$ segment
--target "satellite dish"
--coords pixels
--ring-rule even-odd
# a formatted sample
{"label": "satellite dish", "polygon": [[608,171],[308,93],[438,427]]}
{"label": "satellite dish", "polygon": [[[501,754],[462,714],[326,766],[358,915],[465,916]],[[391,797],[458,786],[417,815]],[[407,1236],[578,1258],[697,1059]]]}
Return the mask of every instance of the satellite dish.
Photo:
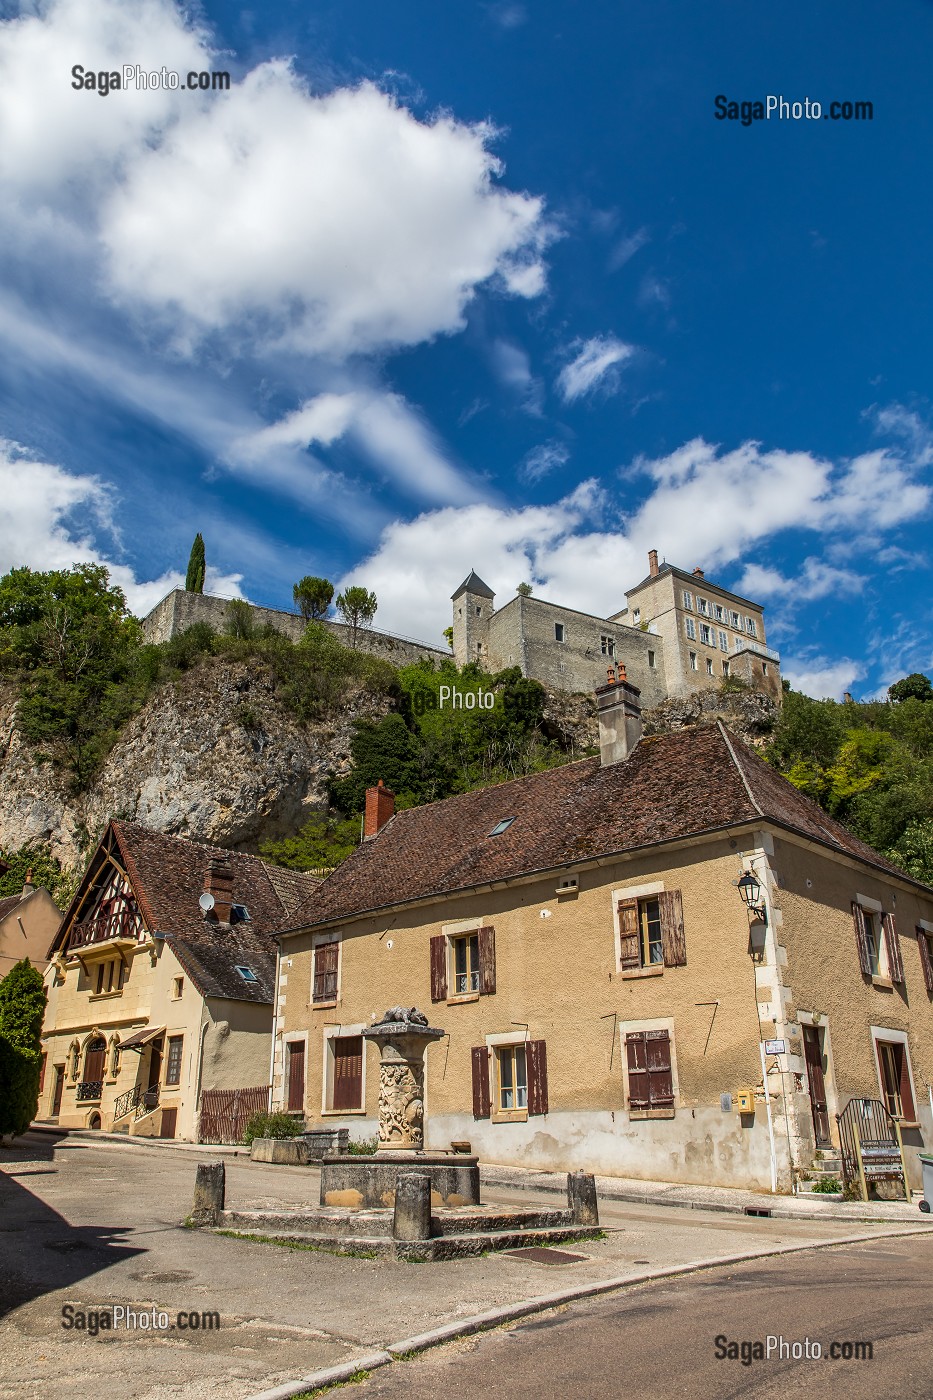
{"label": "satellite dish", "polygon": [[199,906],[204,913],[207,913],[214,908],[215,902],[214,896],[210,892],[206,891],[199,896]]}

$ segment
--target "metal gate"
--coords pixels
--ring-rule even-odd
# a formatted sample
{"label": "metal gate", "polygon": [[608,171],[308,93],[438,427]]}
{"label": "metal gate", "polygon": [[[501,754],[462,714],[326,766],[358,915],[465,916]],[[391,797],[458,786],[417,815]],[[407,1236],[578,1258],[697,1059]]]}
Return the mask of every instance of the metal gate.
{"label": "metal gate", "polygon": [[900,1126],[879,1100],[866,1098],[852,1098],[838,1118],[844,1185],[858,1185],[862,1199],[868,1201],[868,1186],[880,1180],[902,1180],[906,1199],[910,1201],[910,1190],[905,1170]]}

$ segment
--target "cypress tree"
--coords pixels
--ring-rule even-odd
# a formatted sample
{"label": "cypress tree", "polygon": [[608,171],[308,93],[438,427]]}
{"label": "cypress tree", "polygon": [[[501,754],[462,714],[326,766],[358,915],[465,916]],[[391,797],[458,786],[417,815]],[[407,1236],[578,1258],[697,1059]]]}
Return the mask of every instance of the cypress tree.
{"label": "cypress tree", "polygon": [[205,549],[202,534],[198,532],[193,543],[189,559],[185,584],[185,590],[197,593],[203,593],[205,573]]}

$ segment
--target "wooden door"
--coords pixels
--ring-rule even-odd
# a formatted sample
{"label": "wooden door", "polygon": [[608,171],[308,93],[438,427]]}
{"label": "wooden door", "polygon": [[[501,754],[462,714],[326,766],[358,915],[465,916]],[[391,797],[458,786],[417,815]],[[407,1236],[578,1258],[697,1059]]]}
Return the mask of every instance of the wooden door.
{"label": "wooden door", "polygon": [[813,1025],[803,1025],[803,1032],[811,1108],[817,1147],[822,1149],[832,1147],[823,1066],[823,1061],[820,1030]]}
{"label": "wooden door", "polygon": [[361,1036],[344,1036],[334,1039],[333,1109],[338,1110],[360,1109],[362,1104],[363,1041]]}
{"label": "wooden door", "polygon": [[287,1107],[289,1112],[301,1112],[304,1108],[305,1078],[304,1071],[304,1061],[305,1041],[293,1041],[288,1043],[287,1094]]}
{"label": "wooden door", "polygon": [[177,1107],[162,1108],[161,1119],[161,1123],[159,1137],[165,1139],[172,1139],[175,1137],[177,1117]]}
{"label": "wooden door", "polygon": [[162,1041],[159,1040],[152,1043],[150,1056],[149,1084],[147,1087],[157,1086],[160,1082],[161,1076],[162,1054]]}
{"label": "wooden door", "polygon": [[55,1079],[53,1092],[52,1111],[52,1116],[58,1116],[61,1109],[65,1076],[65,1065],[57,1065],[54,1067]]}

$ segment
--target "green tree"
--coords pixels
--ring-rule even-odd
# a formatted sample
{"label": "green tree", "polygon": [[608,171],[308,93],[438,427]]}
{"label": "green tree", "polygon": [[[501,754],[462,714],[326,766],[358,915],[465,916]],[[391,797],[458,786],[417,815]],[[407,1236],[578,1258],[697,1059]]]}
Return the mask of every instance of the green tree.
{"label": "green tree", "polygon": [[528,597],[532,595],[533,589],[531,583],[523,582],[518,585],[516,589],[517,596]]}
{"label": "green tree", "polygon": [[445,640],[451,650],[453,650],[454,638],[453,626],[444,629],[443,634]]}
{"label": "green tree", "polygon": [[228,636],[242,640],[252,640],[256,634],[256,629],[252,610],[248,602],[242,599],[233,599],[227,605],[225,619],[225,630]]}
{"label": "green tree", "polygon": [[888,690],[889,699],[896,704],[909,699],[915,699],[925,703],[933,701],[933,685],[928,677],[921,673],[914,673],[890,686]]}
{"label": "green tree", "polygon": [[885,853],[889,859],[914,878],[928,884],[933,884],[933,819],[929,818],[908,825],[895,845]]}
{"label": "green tree", "polygon": [[370,626],[377,610],[377,602],[376,595],[361,586],[350,586],[336,598],[336,607],[343,620],[350,629],[351,635],[351,646],[356,649],[358,634],[360,629]]}
{"label": "green tree", "polygon": [[3,859],[9,868],[0,877],[0,898],[21,894],[27,875],[31,872],[33,884],[47,889],[61,909],[66,909],[74,894],[79,878],[78,870],[63,869],[58,860],[51,855],[47,847],[37,844],[29,844],[16,850],[2,851]]}
{"label": "green tree", "polygon": [[348,857],[359,842],[359,818],[341,819],[316,811],[305,824],[293,835],[277,841],[267,841],[260,844],[260,855],[273,864],[297,871],[322,870],[335,867]]}
{"label": "green tree", "polygon": [[186,576],[185,590],[199,594],[203,592],[205,577],[205,549],[202,535],[198,531],[191,549]]}
{"label": "green tree", "polygon": [[293,588],[294,602],[305,621],[318,621],[325,617],[333,600],[334,586],[329,580],[313,576],[304,576]]}
{"label": "green tree", "polygon": [[25,1132],[35,1115],[38,1103],[38,1088],[42,1054],[41,1047],[41,1030],[46,1001],[46,992],[42,976],[26,958],[13,967],[0,984],[0,1136]]}

